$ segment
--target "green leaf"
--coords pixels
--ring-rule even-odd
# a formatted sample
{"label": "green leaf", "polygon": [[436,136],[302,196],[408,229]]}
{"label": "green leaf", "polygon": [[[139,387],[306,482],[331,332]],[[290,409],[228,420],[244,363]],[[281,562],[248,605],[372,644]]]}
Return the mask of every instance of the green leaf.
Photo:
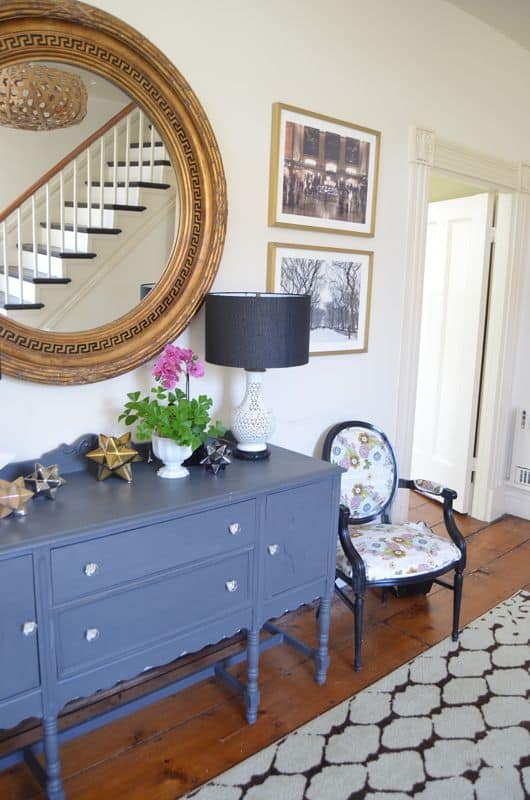
{"label": "green leaf", "polygon": [[128,401],[118,419],[128,425],[137,424],[136,435],[137,440],[149,440],[153,433],[170,438],[182,445],[189,445],[194,450],[207,440],[208,436],[221,436],[226,428],[218,421],[212,426],[209,411],[213,404],[212,399],[203,393],[197,398],[188,399],[185,392],[178,387],[173,391],[168,391],[158,385],[151,388],[148,396],[141,398],[141,392],[132,392],[127,395]]}

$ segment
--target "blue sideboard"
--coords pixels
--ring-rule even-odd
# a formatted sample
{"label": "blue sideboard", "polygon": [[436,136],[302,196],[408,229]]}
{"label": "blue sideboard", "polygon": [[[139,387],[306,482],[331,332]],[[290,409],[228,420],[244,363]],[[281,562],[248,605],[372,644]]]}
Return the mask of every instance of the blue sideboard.
{"label": "blue sideboard", "polygon": [[[283,641],[314,657],[317,683],[324,683],[328,665],[329,608],[333,589],[341,470],[334,465],[273,446],[270,459],[254,462],[236,461],[216,476],[194,466],[188,478],[167,481],[158,477],[153,463],[134,464],[132,485],[113,477],[99,483],[88,473],[83,455],[94,443],[88,435],[71,448],[63,447],[41,458],[44,463],[59,463],[67,482],[53,502],[42,496],[29,503],[27,516],[0,519],[0,729],[11,728],[30,716],[42,719],[46,771],[36,757],[39,745],[1,759],[0,770],[23,758],[45,786],[49,800],[63,800],[65,795],[60,772],[60,742],[215,673],[243,694],[249,723],[256,721],[259,703],[258,673],[260,649]],[[246,633],[246,651],[204,669],[78,727],[57,734],[57,716],[71,699],[87,696],[241,631]],[[313,649],[278,629],[271,619],[320,597],[318,648]],[[229,671],[230,666],[245,657],[247,662],[247,681],[243,685]],[[32,462],[4,468],[0,476],[9,479],[32,470]]]}

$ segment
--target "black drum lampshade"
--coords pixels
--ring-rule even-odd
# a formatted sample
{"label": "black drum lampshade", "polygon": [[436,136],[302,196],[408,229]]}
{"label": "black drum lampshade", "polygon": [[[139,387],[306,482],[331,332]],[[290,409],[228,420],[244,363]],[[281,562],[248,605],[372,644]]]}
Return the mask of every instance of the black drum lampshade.
{"label": "black drum lampshade", "polygon": [[307,363],[309,356],[310,295],[297,295],[273,293],[211,293],[206,296],[206,360],[219,365],[241,367],[248,370],[289,367]]}

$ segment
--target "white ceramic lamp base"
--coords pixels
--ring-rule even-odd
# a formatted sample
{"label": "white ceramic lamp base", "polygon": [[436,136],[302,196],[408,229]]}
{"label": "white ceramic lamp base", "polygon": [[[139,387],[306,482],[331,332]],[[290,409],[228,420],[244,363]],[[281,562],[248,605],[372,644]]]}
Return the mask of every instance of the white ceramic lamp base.
{"label": "white ceramic lamp base", "polygon": [[274,420],[272,412],[265,407],[263,397],[263,388],[262,384],[264,371],[254,371],[246,370],[246,392],[241,404],[234,412],[232,422],[232,431],[238,443],[233,455],[237,457],[250,460],[264,458],[270,455],[266,442],[274,431]]}

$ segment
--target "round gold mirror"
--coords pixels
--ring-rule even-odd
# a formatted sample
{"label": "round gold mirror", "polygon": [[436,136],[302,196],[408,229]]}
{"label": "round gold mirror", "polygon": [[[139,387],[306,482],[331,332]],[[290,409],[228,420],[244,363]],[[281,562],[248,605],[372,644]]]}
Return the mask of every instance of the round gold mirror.
{"label": "round gold mirror", "polygon": [[[42,103],[42,127],[53,126],[44,103],[56,74],[77,73],[87,87],[90,107],[90,84],[105,83],[112,89],[96,89],[106,98],[131,100],[110,121],[105,139],[83,140],[73,162],[32,192],[36,184],[26,188],[0,212],[0,324],[0,351],[4,373],[43,383],[85,383],[112,377],[134,368],[155,354],[187,326],[211,285],[221,257],[226,225],[226,188],[221,159],[211,127],[197,99],[177,69],[156,47],[129,26],[107,13],[75,0],[42,0],[38,3],[8,0],[0,5],[0,74],[9,67],[9,84],[24,98],[17,97],[17,125],[24,112],[37,116],[33,103]],[[133,233],[119,267],[99,267],[90,273],[83,265],[94,264],[90,236],[96,232],[109,252],[117,231],[122,232],[124,219]],[[145,196],[153,197],[158,223],[164,216],[163,236],[135,212],[146,206]],[[56,294],[69,300],[50,300],[44,314],[37,290],[52,298],[51,284],[60,284]],[[85,276],[72,296],[64,294],[73,274]],[[60,133],[24,131],[26,138],[53,137],[57,144]],[[140,282],[154,285],[140,303]],[[87,286],[100,281],[99,295],[88,294]],[[68,313],[81,296],[80,314]],[[106,261],[115,266],[118,257],[110,256]],[[132,271],[133,255],[138,265]],[[18,132],[0,127],[11,135]],[[41,83],[31,82],[35,74]]]}

